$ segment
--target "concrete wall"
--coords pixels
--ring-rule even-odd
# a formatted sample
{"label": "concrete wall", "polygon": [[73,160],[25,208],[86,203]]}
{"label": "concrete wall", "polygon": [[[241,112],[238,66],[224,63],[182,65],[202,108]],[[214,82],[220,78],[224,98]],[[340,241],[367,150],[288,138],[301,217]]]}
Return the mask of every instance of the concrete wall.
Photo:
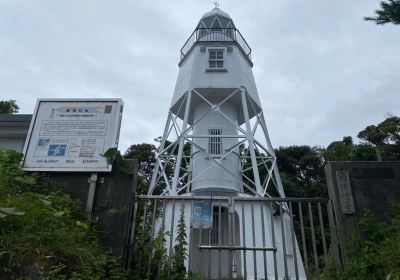
{"label": "concrete wall", "polygon": [[[102,233],[102,239],[106,247],[111,249],[115,255],[121,256],[125,258],[127,253],[126,246],[129,246],[129,230],[131,226],[130,221],[131,210],[132,205],[131,203],[136,189],[137,171],[137,160],[127,160],[126,163],[129,168],[129,172],[122,171],[118,166],[113,166],[113,171],[110,173],[98,173],[98,179],[96,189],[93,211],[93,222],[98,225]],[[48,175],[53,179],[74,198],[79,199],[82,203],[84,209],[88,196],[89,185],[88,181],[91,175],[91,173],[49,172]]]}
{"label": "concrete wall", "polygon": [[359,221],[363,217],[364,209],[368,209],[376,218],[379,222],[388,222],[390,218],[392,206],[400,202],[400,162],[374,162],[328,162],[325,168],[329,196],[332,201],[333,207],[333,212],[330,216],[330,222],[336,224],[338,229],[337,236],[339,237],[334,242],[337,257],[340,257],[345,263],[358,241],[362,239],[358,226]]}

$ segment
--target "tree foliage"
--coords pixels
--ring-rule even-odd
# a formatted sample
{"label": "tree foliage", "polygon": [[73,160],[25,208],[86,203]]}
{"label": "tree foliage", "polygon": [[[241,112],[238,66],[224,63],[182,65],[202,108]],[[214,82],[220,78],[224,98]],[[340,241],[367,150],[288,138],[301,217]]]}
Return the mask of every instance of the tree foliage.
{"label": "tree foliage", "polygon": [[184,264],[187,258],[188,254],[186,250],[186,246],[188,245],[186,232],[185,213],[184,208],[184,203],[183,201],[180,211],[180,217],[178,223],[177,231],[177,235],[175,241],[175,245],[173,249],[172,262],[172,275],[171,279],[178,280],[182,280],[186,279],[187,274],[186,272],[186,268]]}
{"label": "tree foliage", "polygon": [[400,160],[400,117],[392,116],[387,118],[383,121],[377,125],[372,125],[368,126],[363,130],[358,133],[358,137],[366,142],[374,145],[378,149],[382,156],[383,160]]}
{"label": "tree foliage", "polygon": [[328,161],[372,161],[377,160],[376,151],[375,147],[371,143],[367,143],[355,144],[353,142],[352,137],[348,136],[344,137],[342,141],[335,141],[330,144],[323,152],[324,159]]}
{"label": "tree foliage", "polygon": [[318,196],[323,197],[327,196],[325,184],[324,163],[321,153],[321,149],[317,147],[304,146],[297,146],[281,147],[275,151],[278,159],[278,168],[280,172],[286,196],[289,197],[313,197]]}
{"label": "tree foliage", "polygon": [[[188,274],[185,266],[185,262],[188,256],[187,247],[188,243],[186,234],[185,209],[184,203],[181,204],[179,219],[177,225],[174,245],[171,252],[167,253],[167,238],[172,242],[171,233],[165,229],[171,227],[162,221],[162,216],[166,214],[161,211],[166,211],[157,208],[154,201],[143,200],[139,200],[138,205],[137,225],[135,231],[135,238],[133,250],[133,255],[132,268],[134,279],[140,279],[183,280],[188,279]],[[161,221],[160,227],[156,226]]]}
{"label": "tree foliage", "polygon": [[383,145],[400,144],[400,117],[395,116],[391,116],[386,119],[377,125],[372,125],[368,126],[363,130],[358,133],[358,137],[363,140],[367,141],[375,145],[379,146]]}
{"label": "tree foliage", "polygon": [[379,223],[370,212],[365,212],[364,216],[360,221],[360,227],[361,233],[365,236],[365,240],[360,248],[353,248],[355,253],[354,257],[346,267],[340,279],[346,280],[387,279],[400,279],[400,205],[396,205],[392,210],[392,221],[388,224]]}
{"label": "tree foliage", "polygon": [[19,107],[16,102],[16,100],[3,100],[1,101],[0,102],[0,114],[13,114],[18,113],[19,109]]}
{"label": "tree foliage", "polygon": [[143,143],[141,144],[135,144],[130,146],[124,154],[124,158],[131,159],[137,159],[139,163],[139,169],[140,175],[144,177],[147,182],[150,182],[152,173],[154,167],[155,161],[156,147],[152,144]]}
{"label": "tree foliage", "polygon": [[[161,143],[161,137],[154,139],[158,143],[158,147],[152,144],[145,143],[132,145],[128,148],[123,157],[128,159],[137,159],[139,164],[139,174],[137,192],[139,194],[147,194],[148,190],[156,163],[156,155]],[[172,180],[176,159],[178,152],[178,145],[170,145],[173,143],[167,140],[166,141],[164,147],[169,155],[168,162],[166,165],[166,158],[161,156],[160,161],[164,166],[167,179]],[[166,186],[165,179],[161,175],[161,177],[157,184],[153,194],[161,194]],[[191,146],[189,143],[185,143],[183,147],[183,155],[189,157],[191,153]],[[188,166],[189,161],[182,159],[180,173],[180,177],[183,176],[184,171]],[[180,186],[187,183],[187,176],[179,181]]]}
{"label": "tree foliage", "polygon": [[137,193],[140,194],[147,194],[147,192],[151,179],[156,160],[155,155],[156,157],[156,148],[153,144],[143,143],[141,144],[135,144],[130,146],[126,151],[123,156],[124,158],[129,159],[137,159],[138,161],[139,176],[138,180]]}
{"label": "tree foliage", "polygon": [[376,10],[376,16],[374,17],[365,17],[364,19],[367,21],[373,21],[377,24],[378,24],[382,25],[387,23],[400,24],[400,0],[389,0],[387,1],[381,1],[380,4],[380,9]]}
{"label": "tree foliage", "polygon": [[377,161],[377,152],[381,155],[382,159],[387,161],[400,160],[400,117],[394,116],[390,116],[383,121],[376,125],[370,125],[358,133],[358,137],[362,142],[359,144],[355,144],[350,136],[344,137],[342,141],[334,141],[324,150],[323,155],[326,161]]}

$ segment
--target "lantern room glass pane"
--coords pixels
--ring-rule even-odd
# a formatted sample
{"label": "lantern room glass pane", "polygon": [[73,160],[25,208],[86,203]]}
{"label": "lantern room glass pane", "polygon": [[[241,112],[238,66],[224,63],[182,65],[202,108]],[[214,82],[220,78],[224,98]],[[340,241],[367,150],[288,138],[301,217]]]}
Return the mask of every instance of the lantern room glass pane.
{"label": "lantern room glass pane", "polygon": [[230,21],[224,18],[220,17],[219,16],[219,20],[223,28],[226,28],[228,26],[229,22]]}
{"label": "lantern room glass pane", "polygon": [[203,19],[203,21],[206,27],[209,28],[210,28],[214,19],[213,17],[211,18]]}
{"label": "lantern room glass pane", "polygon": [[211,27],[214,31],[215,30],[222,31],[222,27],[218,19],[218,17],[216,17]]}

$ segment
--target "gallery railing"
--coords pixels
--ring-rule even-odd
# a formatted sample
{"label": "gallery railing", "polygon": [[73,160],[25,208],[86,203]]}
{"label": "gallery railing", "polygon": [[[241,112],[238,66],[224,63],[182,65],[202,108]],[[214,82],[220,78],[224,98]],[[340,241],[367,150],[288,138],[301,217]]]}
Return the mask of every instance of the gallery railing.
{"label": "gallery railing", "polygon": [[247,56],[251,62],[251,49],[239,31],[235,28],[197,28],[191,35],[181,49],[181,60],[183,59],[193,46],[197,42],[236,42],[240,46],[242,50]]}
{"label": "gallery railing", "polygon": [[[318,198],[268,198],[209,196],[141,196],[135,197],[132,209],[132,215],[131,250],[129,265],[138,276],[148,279],[170,278],[176,272],[177,250],[185,247],[180,260],[185,262],[185,269],[189,274],[209,279],[233,279],[237,278],[250,279],[278,279],[284,275],[285,279],[305,279],[304,271],[307,279],[330,279],[341,269],[341,261],[333,248],[337,241],[337,227],[328,221],[328,216],[332,216],[332,205],[328,199]],[[194,227],[193,216],[199,201],[208,201],[212,208],[212,222],[209,228]],[[185,224],[184,229],[178,229],[181,224]]]}

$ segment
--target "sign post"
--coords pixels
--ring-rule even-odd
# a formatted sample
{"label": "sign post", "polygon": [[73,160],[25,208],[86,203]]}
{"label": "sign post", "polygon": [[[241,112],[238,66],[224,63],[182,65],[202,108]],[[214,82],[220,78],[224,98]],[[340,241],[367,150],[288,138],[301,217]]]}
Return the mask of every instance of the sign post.
{"label": "sign post", "polygon": [[98,178],[98,174],[96,173],[92,173],[90,178],[89,179],[89,189],[88,193],[86,206],[86,210],[88,217],[89,221],[91,221],[92,217],[93,210],[94,200],[96,189],[96,185]]}

